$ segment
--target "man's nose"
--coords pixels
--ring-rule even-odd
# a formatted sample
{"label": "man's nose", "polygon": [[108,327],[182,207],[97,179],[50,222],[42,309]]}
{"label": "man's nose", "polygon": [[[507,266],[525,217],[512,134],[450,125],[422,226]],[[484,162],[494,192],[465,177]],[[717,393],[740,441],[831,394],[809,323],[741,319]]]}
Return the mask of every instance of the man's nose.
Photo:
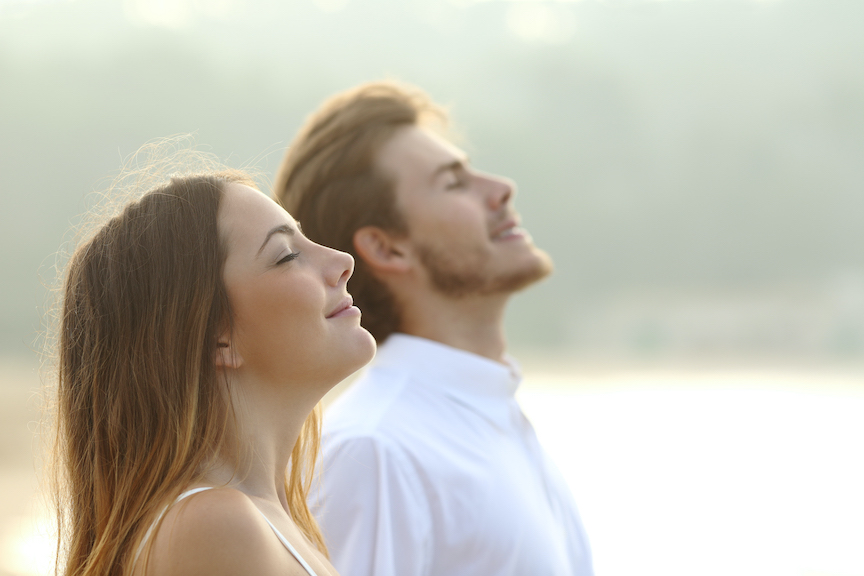
{"label": "man's nose", "polygon": [[511,200],[515,193],[516,183],[507,178],[489,174],[483,174],[481,178],[484,178],[487,189],[486,198],[490,209],[495,210],[499,209],[504,206]]}

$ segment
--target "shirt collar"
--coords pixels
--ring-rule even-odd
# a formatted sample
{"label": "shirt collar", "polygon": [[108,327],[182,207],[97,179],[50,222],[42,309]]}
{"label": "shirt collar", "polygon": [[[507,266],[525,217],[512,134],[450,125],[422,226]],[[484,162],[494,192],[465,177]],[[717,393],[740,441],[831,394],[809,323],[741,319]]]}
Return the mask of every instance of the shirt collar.
{"label": "shirt collar", "polygon": [[517,362],[509,356],[505,356],[505,363],[500,363],[479,355],[424,338],[399,333],[391,334],[378,349],[374,363],[375,367],[393,367],[403,370],[408,367],[412,370],[412,376],[497,421],[509,411],[503,406],[513,399],[521,381],[521,372]]}

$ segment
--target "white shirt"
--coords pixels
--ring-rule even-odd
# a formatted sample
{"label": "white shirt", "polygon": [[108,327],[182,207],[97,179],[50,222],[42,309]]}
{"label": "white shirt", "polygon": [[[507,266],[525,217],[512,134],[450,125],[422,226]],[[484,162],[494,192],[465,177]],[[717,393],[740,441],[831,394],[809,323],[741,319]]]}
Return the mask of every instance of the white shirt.
{"label": "white shirt", "polygon": [[575,505],[564,481],[538,443],[533,429],[513,397],[521,379],[517,368],[412,335],[394,334],[380,347],[371,367],[326,412],[324,422],[322,483],[309,501],[320,523],[334,565],[343,576],[589,576],[593,574],[590,549]]}

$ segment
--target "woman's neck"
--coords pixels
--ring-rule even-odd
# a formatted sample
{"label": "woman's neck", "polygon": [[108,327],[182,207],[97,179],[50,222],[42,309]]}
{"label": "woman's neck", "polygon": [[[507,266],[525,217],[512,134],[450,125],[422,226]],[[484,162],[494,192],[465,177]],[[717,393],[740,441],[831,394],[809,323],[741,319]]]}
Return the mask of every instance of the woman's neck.
{"label": "woman's neck", "polygon": [[285,384],[274,386],[235,373],[231,379],[232,403],[236,420],[237,435],[233,446],[229,448],[232,458],[227,454],[220,455],[202,476],[202,484],[231,486],[250,496],[280,504],[288,512],[287,497],[285,493],[285,477],[292,452],[308,416],[320,399],[314,396],[300,397],[292,391],[307,390],[309,388]]}

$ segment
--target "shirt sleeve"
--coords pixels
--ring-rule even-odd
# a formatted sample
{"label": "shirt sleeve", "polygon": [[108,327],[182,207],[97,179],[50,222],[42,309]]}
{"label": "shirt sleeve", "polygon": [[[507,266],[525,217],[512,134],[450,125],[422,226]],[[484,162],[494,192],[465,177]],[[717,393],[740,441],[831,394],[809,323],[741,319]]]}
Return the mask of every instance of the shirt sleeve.
{"label": "shirt sleeve", "polygon": [[424,576],[428,574],[431,557],[432,534],[428,500],[413,464],[400,448],[383,438],[360,437],[327,442],[325,446],[321,480],[310,498],[310,505],[319,522],[334,565],[342,576]]}

